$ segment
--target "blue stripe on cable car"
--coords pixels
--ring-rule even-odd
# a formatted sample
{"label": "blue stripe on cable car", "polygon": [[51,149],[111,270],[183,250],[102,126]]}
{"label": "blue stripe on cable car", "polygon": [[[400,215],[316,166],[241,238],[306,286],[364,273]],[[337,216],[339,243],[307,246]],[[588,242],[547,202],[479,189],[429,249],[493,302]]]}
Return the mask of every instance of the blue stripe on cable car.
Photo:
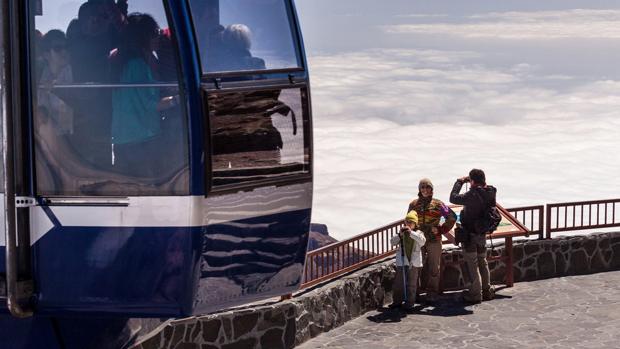
{"label": "blue stripe on cable car", "polygon": [[[68,314],[78,311],[97,313],[130,313],[145,316],[178,316],[190,313],[195,305],[198,309],[211,309],[222,303],[239,302],[262,293],[272,293],[298,286],[304,260],[310,214],[308,209],[210,225],[205,227],[80,227],[56,226],[34,244],[33,256],[37,260],[35,272],[39,297],[37,307],[40,313]],[[197,283],[197,298],[194,302],[193,291]],[[60,258],[58,251],[65,251]]]}

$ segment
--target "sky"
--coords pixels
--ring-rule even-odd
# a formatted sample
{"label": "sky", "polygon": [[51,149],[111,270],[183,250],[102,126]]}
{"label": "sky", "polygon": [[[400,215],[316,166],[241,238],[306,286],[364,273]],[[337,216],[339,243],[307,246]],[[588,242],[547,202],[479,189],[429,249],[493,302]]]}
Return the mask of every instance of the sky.
{"label": "sky", "polygon": [[536,0],[485,1],[343,0],[296,0],[311,76],[315,152],[313,222],[327,224],[331,235],[341,239],[365,232],[403,218],[408,204],[417,194],[419,178],[430,177],[435,185],[435,197],[447,201],[453,182],[474,167],[485,169],[488,183],[498,187],[498,202],[505,207],[620,197],[620,183],[617,179],[620,155],[620,1]]}

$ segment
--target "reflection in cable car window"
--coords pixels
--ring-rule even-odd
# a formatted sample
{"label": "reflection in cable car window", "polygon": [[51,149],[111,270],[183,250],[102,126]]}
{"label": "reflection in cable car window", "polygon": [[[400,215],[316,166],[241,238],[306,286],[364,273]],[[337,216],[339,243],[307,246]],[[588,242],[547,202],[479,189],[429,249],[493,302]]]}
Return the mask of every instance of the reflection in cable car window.
{"label": "reflection in cable car window", "polygon": [[253,71],[296,68],[300,66],[288,10],[284,0],[190,0],[194,23],[201,56],[201,61],[204,73],[239,71]]}
{"label": "reflection in cable car window", "polygon": [[226,185],[248,183],[264,180],[278,179],[288,175],[309,174],[309,143],[307,119],[307,107],[304,102],[305,89],[284,89],[246,92],[211,93],[208,98],[212,145],[212,185],[216,187]]}
{"label": "reflection in cable car window", "polygon": [[34,93],[35,153],[37,191],[39,195],[179,195],[189,193],[188,157],[186,116],[181,103],[173,38],[167,24],[163,2],[140,0],[133,1],[91,0],[80,3],[69,0],[43,0],[42,14],[35,17],[36,30],[31,33],[34,44],[32,61],[36,68]]}

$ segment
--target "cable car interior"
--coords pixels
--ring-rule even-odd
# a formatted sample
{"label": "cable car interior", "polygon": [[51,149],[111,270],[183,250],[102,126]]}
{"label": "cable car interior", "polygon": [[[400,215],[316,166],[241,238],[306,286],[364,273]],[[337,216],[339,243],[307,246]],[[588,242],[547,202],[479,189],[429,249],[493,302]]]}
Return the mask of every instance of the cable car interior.
{"label": "cable car interior", "polygon": [[10,0],[2,2],[0,66],[2,105],[2,221],[0,239],[0,348],[96,348],[103,344],[121,348],[146,329],[147,318],[169,318],[202,314],[295,291],[301,283],[310,223],[312,194],[312,128],[309,77],[300,29],[292,0]]}

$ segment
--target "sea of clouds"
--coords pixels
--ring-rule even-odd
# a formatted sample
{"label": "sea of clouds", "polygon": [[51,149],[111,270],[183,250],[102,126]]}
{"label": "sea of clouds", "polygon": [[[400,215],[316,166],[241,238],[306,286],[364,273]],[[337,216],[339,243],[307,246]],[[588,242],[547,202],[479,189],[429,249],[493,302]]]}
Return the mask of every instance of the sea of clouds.
{"label": "sea of clouds", "polygon": [[[455,179],[466,174],[473,167],[485,169],[489,183],[498,187],[498,201],[505,207],[620,197],[620,183],[617,178],[620,156],[620,72],[616,60],[605,60],[605,51],[618,55],[620,40],[620,11],[571,9],[560,11],[482,13],[448,21],[440,14],[400,15],[401,24],[379,26],[386,38],[397,37],[407,43],[401,48],[383,48],[377,43],[369,43],[368,48],[338,52],[309,52],[311,73],[314,123],[315,176],[313,221],[327,224],[332,235],[341,240],[403,218],[409,201],[416,196],[418,180],[423,177],[432,178],[436,196],[446,202]],[[410,44],[425,34],[434,38],[434,45]],[[576,52],[574,56],[561,55],[565,52]],[[413,23],[402,24],[403,18]]]}

